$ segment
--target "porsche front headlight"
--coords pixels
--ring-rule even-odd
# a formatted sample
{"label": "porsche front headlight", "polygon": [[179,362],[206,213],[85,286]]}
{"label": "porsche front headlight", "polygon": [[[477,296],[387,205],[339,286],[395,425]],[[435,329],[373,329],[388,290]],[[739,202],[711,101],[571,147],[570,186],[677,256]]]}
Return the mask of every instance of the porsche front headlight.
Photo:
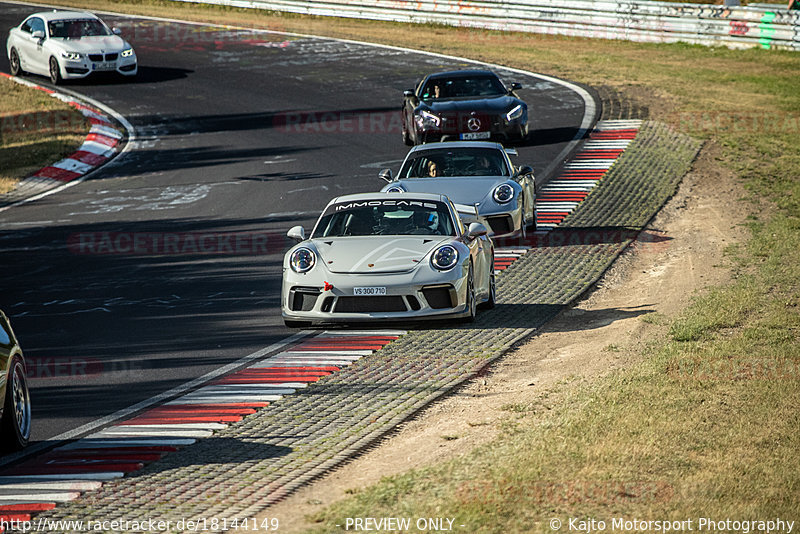
{"label": "porsche front headlight", "polygon": [[292,270],[298,273],[304,273],[310,271],[314,266],[316,262],[316,254],[309,248],[302,247],[295,250],[290,256],[289,263]]}
{"label": "porsche front headlight", "polygon": [[506,115],[506,119],[510,122],[518,119],[522,117],[524,109],[522,105],[518,103],[518,105],[511,109]]}
{"label": "porsche front headlight", "polygon": [[457,249],[451,245],[443,245],[434,251],[431,257],[431,263],[434,268],[441,271],[446,271],[451,269],[457,265],[459,258]]}
{"label": "porsche front headlight", "polygon": [[507,203],[513,199],[514,195],[514,190],[512,186],[508,184],[504,183],[496,187],[493,192],[493,197],[495,201],[501,204]]}
{"label": "porsche front headlight", "polygon": [[402,193],[406,192],[405,188],[399,185],[395,185],[390,187],[384,192],[389,193]]}

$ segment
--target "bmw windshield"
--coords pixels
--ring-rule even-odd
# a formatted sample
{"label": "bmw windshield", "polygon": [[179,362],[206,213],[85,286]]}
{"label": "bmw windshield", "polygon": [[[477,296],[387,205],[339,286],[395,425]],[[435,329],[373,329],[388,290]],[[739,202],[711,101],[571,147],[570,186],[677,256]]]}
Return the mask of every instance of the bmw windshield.
{"label": "bmw windshield", "polygon": [[70,19],[68,20],[54,20],[49,22],[48,26],[51,38],[74,39],[78,39],[85,37],[107,36],[112,34],[108,28],[100,21],[96,19]]}

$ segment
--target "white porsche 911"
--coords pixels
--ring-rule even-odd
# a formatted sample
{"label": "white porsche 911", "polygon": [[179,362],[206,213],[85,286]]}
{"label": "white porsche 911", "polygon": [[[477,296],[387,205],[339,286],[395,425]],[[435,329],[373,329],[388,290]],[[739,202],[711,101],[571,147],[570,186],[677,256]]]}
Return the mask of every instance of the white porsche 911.
{"label": "white porsche 911", "polygon": [[57,84],[63,80],[84,78],[95,72],[116,72],[125,76],[135,76],[138,70],[137,57],[131,45],[119,36],[119,30],[110,28],[101,20],[91,13],[55,10],[31,15],[18,26],[10,29],[7,44],[7,50],[11,74],[16,76],[26,72],[48,76],[53,84]]}
{"label": "white porsche 911", "polygon": [[352,322],[382,320],[420,319],[432,317],[474,319],[477,306],[492,308],[495,302],[495,278],[493,264],[493,245],[483,224],[475,223],[465,228],[453,204],[446,196],[426,193],[368,193],[338,197],[329,202],[307,240],[303,228],[298,225],[289,231],[288,236],[301,242],[287,252],[284,259],[281,303],[282,315],[287,326],[300,327],[316,322]]}

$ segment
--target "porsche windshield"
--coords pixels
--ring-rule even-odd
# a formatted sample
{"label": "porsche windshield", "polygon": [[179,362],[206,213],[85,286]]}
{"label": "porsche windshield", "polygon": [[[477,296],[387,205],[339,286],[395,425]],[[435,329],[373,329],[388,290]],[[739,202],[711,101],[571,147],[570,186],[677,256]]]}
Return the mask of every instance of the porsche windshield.
{"label": "porsche windshield", "polygon": [[454,225],[447,206],[441,202],[406,200],[391,200],[391,194],[387,194],[388,200],[355,201],[335,204],[328,207],[316,226],[312,237],[316,238],[354,236],[402,235],[456,235]]}
{"label": "porsche windshield", "polygon": [[491,97],[506,94],[506,89],[496,76],[488,75],[477,75],[475,76],[462,76],[449,78],[439,77],[429,79],[422,90],[420,97],[424,100],[431,100],[460,98]]}
{"label": "porsche windshield", "polygon": [[464,147],[464,148],[441,149],[417,152],[405,161],[399,173],[399,179],[480,176],[511,176],[503,153],[497,149],[487,148]]}
{"label": "porsche windshield", "polygon": [[96,19],[72,19],[68,20],[54,20],[49,22],[48,26],[51,38],[78,39],[85,37],[106,36],[111,34],[107,27],[100,21]]}

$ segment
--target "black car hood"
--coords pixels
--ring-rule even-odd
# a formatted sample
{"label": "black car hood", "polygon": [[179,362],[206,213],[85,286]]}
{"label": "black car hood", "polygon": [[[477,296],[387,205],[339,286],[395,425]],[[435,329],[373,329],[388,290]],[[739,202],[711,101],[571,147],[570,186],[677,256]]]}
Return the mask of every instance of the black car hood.
{"label": "black car hood", "polygon": [[498,113],[505,113],[518,104],[524,104],[521,100],[513,96],[507,95],[485,98],[466,98],[439,100],[431,100],[422,102],[419,107],[438,113],[447,113],[470,112],[475,111],[479,112]]}

